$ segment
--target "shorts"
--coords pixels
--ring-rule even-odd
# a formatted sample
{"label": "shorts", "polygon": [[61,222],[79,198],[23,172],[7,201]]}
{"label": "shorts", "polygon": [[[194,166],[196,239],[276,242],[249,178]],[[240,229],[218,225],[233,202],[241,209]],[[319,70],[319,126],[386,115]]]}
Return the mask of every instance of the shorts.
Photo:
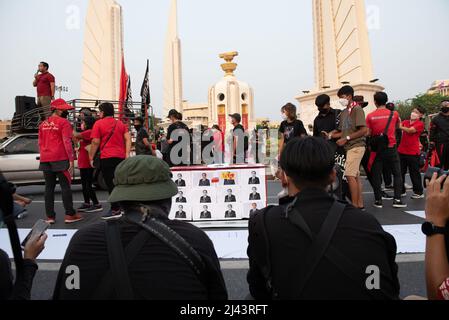
{"label": "shorts", "polygon": [[356,147],[347,151],[346,159],[345,176],[348,177],[354,177],[356,178],[360,176],[360,168],[361,162],[364,156],[366,148],[364,147]]}
{"label": "shorts", "polygon": [[57,173],[58,172],[63,172],[68,170],[70,166],[70,162],[67,160],[63,161],[53,162],[40,163],[39,169],[40,171]]}

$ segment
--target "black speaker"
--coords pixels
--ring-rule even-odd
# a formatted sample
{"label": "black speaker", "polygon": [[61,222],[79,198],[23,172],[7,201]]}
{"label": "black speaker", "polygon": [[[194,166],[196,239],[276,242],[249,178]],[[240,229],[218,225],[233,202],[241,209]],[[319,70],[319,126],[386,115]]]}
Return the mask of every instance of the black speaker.
{"label": "black speaker", "polygon": [[15,98],[16,112],[18,114],[23,114],[33,110],[33,109],[37,108],[36,101],[37,100],[33,97],[22,96],[18,96]]}

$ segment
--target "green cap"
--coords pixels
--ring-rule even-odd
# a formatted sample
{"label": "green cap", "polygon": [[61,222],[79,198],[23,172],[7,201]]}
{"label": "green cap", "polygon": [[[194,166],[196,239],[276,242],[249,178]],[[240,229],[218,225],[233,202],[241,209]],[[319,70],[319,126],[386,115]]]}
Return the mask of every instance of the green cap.
{"label": "green cap", "polygon": [[178,188],[171,178],[172,175],[169,166],[164,162],[156,157],[145,155],[141,155],[125,160],[116,168],[114,181],[115,187],[109,198],[109,202],[117,202],[128,201],[137,202],[141,201],[143,202],[170,199],[178,193]]}

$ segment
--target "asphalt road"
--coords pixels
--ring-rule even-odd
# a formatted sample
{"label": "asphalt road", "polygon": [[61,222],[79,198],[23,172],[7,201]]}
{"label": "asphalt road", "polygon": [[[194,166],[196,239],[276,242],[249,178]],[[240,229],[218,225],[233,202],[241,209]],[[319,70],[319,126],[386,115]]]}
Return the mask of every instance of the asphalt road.
{"label": "asphalt road", "polygon": [[[410,192],[406,201],[409,205],[407,209],[392,209],[391,202],[385,201],[383,210],[372,208],[373,194],[365,181],[365,191],[364,196],[368,212],[374,215],[382,225],[418,224],[424,222],[420,218],[406,213],[407,210],[416,211],[424,210],[425,200],[410,200]],[[399,272],[401,287],[401,296],[416,295],[425,296],[425,287],[423,255],[405,255],[398,256]],[[246,279],[247,267],[247,261],[222,261],[222,267],[230,298],[234,300],[245,299],[248,294]],[[51,297],[59,266],[59,261],[41,262],[39,271],[35,279],[32,294],[33,299],[45,300]],[[29,214],[24,220],[18,221],[18,228],[30,228],[37,219],[45,217],[44,211],[43,186],[20,187],[17,192],[34,200],[28,209]],[[56,193],[56,209],[59,219],[53,228],[59,229],[78,228],[98,220],[101,214],[87,215],[85,221],[79,224],[67,226],[63,223],[63,208],[60,199],[59,189]],[[282,189],[278,182],[269,182],[268,189],[268,202],[274,204],[277,200],[276,194]],[[81,205],[82,201],[81,186],[73,186],[75,207]],[[108,208],[106,201],[108,195],[104,192],[98,192],[98,196],[104,206]]]}

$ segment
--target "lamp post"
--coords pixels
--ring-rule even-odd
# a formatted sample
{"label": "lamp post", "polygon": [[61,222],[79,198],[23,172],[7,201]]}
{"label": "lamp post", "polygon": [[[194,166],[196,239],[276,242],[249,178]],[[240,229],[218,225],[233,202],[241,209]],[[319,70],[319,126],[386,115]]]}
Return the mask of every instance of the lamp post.
{"label": "lamp post", "polygon": [[59,92],[59,99],[61,99],[63,91],[65,93],[67,93],[69,90],[70,89],[66,86],[56,86],[55,89],[55,91]]}

